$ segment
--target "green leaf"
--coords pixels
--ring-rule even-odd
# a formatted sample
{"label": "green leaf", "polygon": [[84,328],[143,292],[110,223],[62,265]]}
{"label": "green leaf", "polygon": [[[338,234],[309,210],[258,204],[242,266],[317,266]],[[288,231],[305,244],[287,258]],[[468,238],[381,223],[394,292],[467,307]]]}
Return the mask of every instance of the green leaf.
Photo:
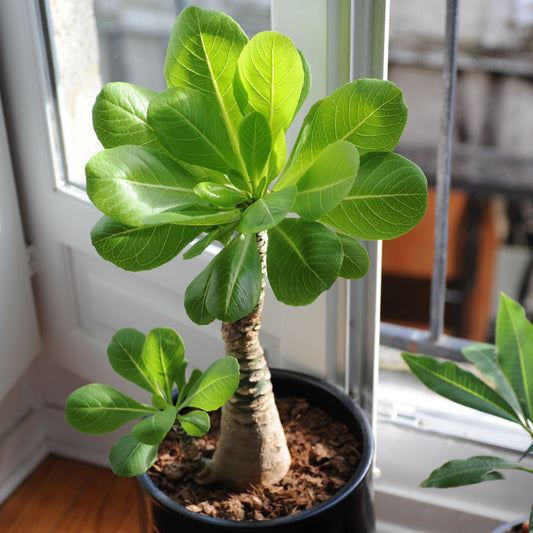
{"label": "green leaf", "polygon": [[231,207],[239,204],[243,202],[247,199],[246,195],[241,191],[234,188],[228,185],[221,185],[216,183],[202,182],[195,186],[194,192],[203,199],[218,207]]}
{"label": "green leaf", "polygon": [[125,328],[118,331],[112,338],[108,346],[107,352],[110,364],[115,372],[119,375],[143,388],[151,393],[155,393],[157,389],[151,375],[146,368],[142,355],[146,338],[144,334],[132,328]]}
{"label": "green leaf", "polygon": [[135,145],[148,147],[161,151],[165,151],[154,132],[147,122],[147,110],[150,102],[158,93],[133,84],[121,82],[113,82],[105,85],[97,97],[92,113],[94,131],[105,149],[123,145]]}
{"label": "green leaf", "polygon": [[230,209],[226,210],[205,208],[201,210],[173,211],[172,210],[145,217],[142,222],[149,225],[174,224],[185,226],[209,226],[235,223],[239,221],[241,214],[240,209]]}
{"label": "green leaf", "polygon": [[216,256],[193,280],[187,287],[185,291],[184,304],[185,310],[190,319],[197,324],[202,325],[210,324],[216,318],[208,309],[206,305],[206,301],[212,278],[212,273]]}
{"label": "green leaf", "polygon": [[303,54],[300,50],[298,50],[302,63],[302,67],[304,71],[304,80],[298,103],[295,112],[294,116],[296,116],[306,99],[310,91],[312,79],[311,76],[310,66],[307,60]]}
{"label": "green leaf", "polygon": [[139,442],[133,435],[129,434],[120,439],[110,450],[109,459],[112,471],[117,475],[123,477],[132,477],[137,476],[147,471],[152,465],[157,457],[158,445],[150,445]]}
{"label": "green leaf", "polygon": [[532,444],[525,450],[520,459],[521,460],[522,460],[528,456],[528,455],[533,454],[533,441]]}
{"label": "green leaf", "polygon": [[215,227],[207,231],[206,235],[193,244],[183,255],[183,259],[191,259],[198,256],[205,251],[208,246],[218,239],[224,242],[225,237],[228,232],[232,234],[237,224],[233,223],[231,224]]}
{"label": "green leaf", "polygon": [[527,320],[524,308],[503,293],[500,297],[500,301],[496,324],[496,342],[499,364],[504,374],[511,385],[527,418],[533,421],[533,324]]}
{"label": "green leaf", "polygon": [[407,108],[400,90],[391,82],[375,79],[360,79],[340,87],[329,96],[314,104],[305,119],[287,164],[275,188],[280,189],[298,181],[328,145],[340,140],[345,140],[355,145],[361,155],[367,152],[389,152],[396,146],[404,129],[407,117]]}
{"label": "green leaf", "polygon": [[283,220],[292,208],[296,195],[296,185],[280,191],[276,192],[267,195],[263,198],[258,199],[243,212],[241,220],[236,229],[243,233],[258,233],[262,231],[270,229]]}
{"label": "green leaf", "polygon": [[408,354],[402,354],[402,356],[414,374],[429,388],[435,392],[459,404],[515,422],[519,421],[513,409],[500,395],[483,381],[469,371],[464,370],[452,362],[443,362],[432,357]]}
{"label": "green leaf", "polygon": [[427,487],[447,488],[468,485],[491,480],[499,480],[505,477],[494,469],[501,468],[516,468],[517,465],[497,457],[485,456],[475,456],[462,460],[454,460],[446,463],[432,472],[428,479],[422,482],[422,486]]}
{"label": "green leaf", "polygon": [[230,141],[220,109],[214,101],[200,91],[187,88],[176,87],[168,89],[152,100],[148,109],[148,121],[162,144],[176,158],[195,165],[226,173],[233,169],[238,167],[235,152]]}
{"label": "green leaf", "polygon": [[489,344],[480,343],[468,346],[461,350],[466,359],[476,365],[482,375],[491,381],[495,386],[497,390],[502,396],[514,409],[518,413],[522,413],[517,397],[498,364],[498,360],[495,346]]}
{"label": "green leaf", "polygon": [[193,407],[201,409],[205,411],[212,411],[218,409],[228,400],[232,397],[239,384],[239,365],[236,359],[232,357],[225,357],[216,361],[208,367],[206,371],[196,380],[193,386],[189,391],[179,408],[189,407]]}
{"label": "green leaf", "polygon": [[140,442],[146,444],[158,444],[163,441],[175,422],[177,414],[177,410],[175,406],[167,406],[164,410],[142,419],[132,429],[133,436]]}
{"label": "green leaf", "polygon": [[392,239],[404,234],[416,226],[425,214],[427,199],[427,181],[422,171],[412,162],[395,153],[374,153],[364,155],[361,159],[361,166],[351,189],[339,205],[321,218],[322,222],[343,233],[367,240]]}
{"label": "green leaf", "polygon": [[149,270],[160,266],[168,262],[178,255],[183,249],[201,233],[201,227],[195,226],[182,226],[170,224],[139,228],[128,226],[104,216],[96,223],[91,232],[92,244],[102,258],[127,271],[138,271]]}
{"label": "green leaf", "polygon": [[369,265],[369,259],[368,254],[364,246],[357,240],[349,236],[341,234],[338,234],[342,244],[344,257],[339,274],[339,276],[348,279],[359,279],[365,276],[368,271]]}
{"label": "green leaf", "polygon": [[185,431],[190,435],[194,437],[201,437],[210,430],[210,416],[204,411],[195,410],[178,416],[177,419]]}
{"label": "green leaf", "polygon": [[86,167],[87,192],[94,205],[107,216],[127,225],[134,226],[141,226],[145,217],[159,213],[173,207],[183,207],[199,203],[192,189],[198,182],[175,161],[157,151],[144,147],[127,145],[105,150],[92,157]]}
{"label": "green leaf", "polygon": [[181,338],[173,329],[160,327],[151,330],[147,335],[142,354],[143,360],[149,373],[160,388],[166,398],[167,402],[171,402],[173,384],[179,379],[183,367],[186,363],[184,357],[184,346]]}
{"label": "green leaf", "polygon": [[268,279],[277,299],[284,303],[297,306],[306,305],[312,302],[324,291],[329,289],[338,276],[343,260],[343,251],[340,239],[336,234],[318,222],[309,222],[298,219],[287,218],[269,231],[269,251],[267,257]]}
{"label": "green leaf", "polygon": [[226,247],[215,258],[205,302],[208,310],[214,317],[225,322],[233,322],[249,314],[258,303],[262,284],[261,263],[256,243],[256,238],[254,234],[239,235]]}
{"label": "green leaf", "polygon": [[151,401],[153,406],[160,410],[164,410],[169,406],[169,402],[168,402],[162,397],[160,392],[157,393],[152,395]]}
{"label": "green leaf", "polygon": [[194,387],[196,382],[201,378],[202,372],[198,369],[193,369],[190,376],[188,380],[183,388],[179,389],[179,395],[177,399],[176,405],[180,405],[183,403],[183,399],[187,397],[190,391]]}
{"label": "green leaf", "polygon": [[267,119],[261,113],[253,112],[245,116],[240,125],[238,133],[240,150],[241,155],[245,163],[248,173],[251,178],[255,186],[263,175],[265,166],[269,159],[272,147],[272,141],[270,129]]}
{"label": "green leaf", "polygon": [[256,34],[244,48],[238,60],[237,75],[235,79],[235,93],[240,109],[244,113],[255,111],[263,115],[267,120],[270,127],[272,139],[276,139],[288,129],[300,102],[300,98],[304,84],[305,74],[300,54],[292,42],[288,37],[272,31],[267,31]]}
{"label": "green leaf", "polygon": [[281,170],[285,165],[287,158],[287,146],[285,136],[281,135],[274,141],[272,148],[270,159],[268,165],[268,173],[266,178],[268,185],[277,177]]}
{"label": "green leaf", "polygon": [[76,390],[68,397],[65,408],[67,421],[77,431],[90,434],[99,434],[111,432],[128,422],[157,411],[152,407],[141,404],[113,388],[102,384],[88,384]]}
{"label": "green leaf", "polygon": [[337,141],[324,149],[319,156],[297,183],[298,192],[294,206],[294,210],[305,220],[315,220],[326,214],[340,203],[351,189],[359,168],[359,155],[357,149],[351,144],[345,141]]}
{"label": "green leaf", "polygon": [[240,53],[248,41],[247,36],[233,19],[224,13],[191,7],[187,7],[179,15],[174,25],[168,46],[164,69],[169,87],[179,86],[192,88],[201,91],[218,104],[227,128],[236,132],[242,116],[238,108],[233,91],[233,79]]}

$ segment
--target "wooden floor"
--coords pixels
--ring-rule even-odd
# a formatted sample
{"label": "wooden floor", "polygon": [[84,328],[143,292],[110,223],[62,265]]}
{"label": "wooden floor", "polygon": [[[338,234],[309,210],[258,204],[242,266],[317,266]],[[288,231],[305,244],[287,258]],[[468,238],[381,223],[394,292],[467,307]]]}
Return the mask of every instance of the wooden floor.
{"label": "wooden floor", "polygon": [[136,481],[132,479],[118,478],[110,470],[49,455],[9,499],[0,508],[0,532],[5,533],[139,533],[136,486]]}

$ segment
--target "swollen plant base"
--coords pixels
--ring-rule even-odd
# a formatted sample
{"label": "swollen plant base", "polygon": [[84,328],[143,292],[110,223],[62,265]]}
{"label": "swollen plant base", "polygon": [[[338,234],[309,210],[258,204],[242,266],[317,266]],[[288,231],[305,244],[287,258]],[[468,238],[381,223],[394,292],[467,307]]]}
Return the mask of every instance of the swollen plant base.
{"label": "swollen plant base", "polygon": [[[169,434],[160,446],[157,461],[148,472],[155,485],[176,502],[190,510],[216,518],[232,520],[268,520],[299,513],[329,499],[348,481],[359,461],[358,442],[346,425],[336,420],[318,407],[311,406],[305,398],[283,397],[277,399],[277,405],[291,457],[291,466],[288,472],[279,482],[265,485],[255,485],[250,488],[239,490],[235,488],[229,490],[220,483],[199,485],[193,478],[193,473],[184,464],[178,436],[174,433]],[[196,441],[202,457],[210,458],[218,445],[220,413],[216,412],[211,415],[211,431]]]}
{"label": "swollen plant base", "polygon": [[[373,453],[373,442],[370,427],[364,414],[353,401],[333,387],[320,380],[301,374],[280,370],[272,372],[276,396],[281,398],[287,395],[305,398],[311,405],[318,406],[341,422],[347,425],[359,444],[358,461],[346,483],[336,479],[337,487],[342,485],[333,496],[309,509],[293,515],[261,521],[248,520],[238,521],[216,518],[193,512],[178,504],[157,488],[148,474],[140,476],[141,513],[144,533],[169,533],[175,531],[193,531],[197,533],[216,531],[247,531],[290,532],[319,531],[327,533],[374,533],[374,515],[371,488],[371,469]],[[352,446],[353,441],[348,440],[346,446]]]}

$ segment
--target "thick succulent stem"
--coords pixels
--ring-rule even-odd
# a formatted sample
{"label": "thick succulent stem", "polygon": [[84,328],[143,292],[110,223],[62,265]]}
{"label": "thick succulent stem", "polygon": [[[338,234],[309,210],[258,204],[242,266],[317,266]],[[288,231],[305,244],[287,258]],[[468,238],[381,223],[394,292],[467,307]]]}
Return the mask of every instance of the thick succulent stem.
{"label": "thick succulent stem", "polygon": [[[210,474],[198,481],[210,482],[216,480],[235,488],[246,488],[253,484],[271,484],[280,480],[288,471],[290,464],[290,456],[274,398],[270,376],[270,372],[259,341],[264,295],[264,284],[259,302],[250,314],[236,322],[222,324],[222,333],[226,349],[226,355],[236,357],[240,366],[240,383],[235,395],[222,407],[221,432],[220,440],[212,461]],[[266,231],[257,235],[258,247],[262,262],[263,276],[266,271]]]}
{"label": "thick succulent stem", "polygon": [[194,474],[194,475],[200,479],[206,475],[210,468],[209,461],[204,458],[197,446],[194,437],[186,433],[180,424],[175,424],[172,429],[178,437],[180,451],[183,453],[184,462]]}

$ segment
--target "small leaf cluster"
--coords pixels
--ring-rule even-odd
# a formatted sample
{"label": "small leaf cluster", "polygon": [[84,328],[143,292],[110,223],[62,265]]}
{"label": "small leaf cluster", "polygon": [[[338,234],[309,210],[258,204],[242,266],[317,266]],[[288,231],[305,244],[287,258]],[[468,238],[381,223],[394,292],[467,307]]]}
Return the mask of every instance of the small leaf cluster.
{"label": "small leaf cluster", "polygon": [[[531,445],[523,452],[522,459],[533,454],[533,324],[528,320],[524,308],[505,294],[501,294],[496,322],[495,345],[482,343],[470,345],[462,350],[466,360],[473,363],[484,379],[452,362],[443,362],[429,356],[401,354],[414,375],[433,391],[455,402],[485,413],[491,414],[520,425],[532,439]],[[462,460],[453,460],[436,469],[422,485],[428,487],[447,488],[503,478],[501,469],[519,469],[533,474],[533,470],[522,465],[493,456],[477,456]],[[533,533],[533,518],[528,530]]]}
{"label": "small leaf cluster", "polygon": [[92,230],[92,242],[101,256],[124,269],[134,271],[156,268],[183,252],[183,259],[191,259],[215,242],[223,248],[189,286],[185,295],[185,309],[195,323],[206,324],[216,319],[231,323],[248,314],[259,301],[263,275],[255,235],[268,232],[267,276],[278,301],[297,306],[310,304],[340,276],[352,280],[366,275],[369,256],[359,240],[390,239],[407,232],[419,222],[426,210],[427,184],[424,175],[414,163],[392,152],[400,138],[408,116],[401,91],[391,82],[366,78],[344,85],[311,107],[288,158],[285,134],[309,92],[311,80],[308,62],[288,37],[275,32],[261,32],[249,40],[237,23],[223,13],[190,7],[180,13],[173,28],[163,68],[169,89],[159,93],[128,83],[114,82],[103,87],[93,109],[94,130],[105,149],[90,160],[86,168],[88,197],[104,215]]}
{"label": "small leaf cluster", "polygon": [[[138,475],[146,471],[155,461],[158,446],[175,424],[180,424],[184,431],[194,437],[202,436],[209,430],[210,420],[207,412],[218,409],[234,394],[239,382],[239,367],[236,358],[228,357],[217,360],[203,373],[197,369],[193,370],[187,382],[186,373],[187,361],[184,356],[184,345],[179,335],[169,328],[155,328],[146,335],[134,329],[126,328],[118,331],[113,337],[108,347],[109,362],[116,373],[150,393],[152,405],[142,404],[110,386],[96,383],[86,385],[76,390],[68,397],[65,409],[67,421],[77,431],[90,434],[101,434],[111,432],[129,422],[142,418],[132,429],[131,433],[124,436],[112,447],[109,458],[112,469],[117,475],[128,477]],[[177,393],[173,395],[173,388],[177,387]]]}

